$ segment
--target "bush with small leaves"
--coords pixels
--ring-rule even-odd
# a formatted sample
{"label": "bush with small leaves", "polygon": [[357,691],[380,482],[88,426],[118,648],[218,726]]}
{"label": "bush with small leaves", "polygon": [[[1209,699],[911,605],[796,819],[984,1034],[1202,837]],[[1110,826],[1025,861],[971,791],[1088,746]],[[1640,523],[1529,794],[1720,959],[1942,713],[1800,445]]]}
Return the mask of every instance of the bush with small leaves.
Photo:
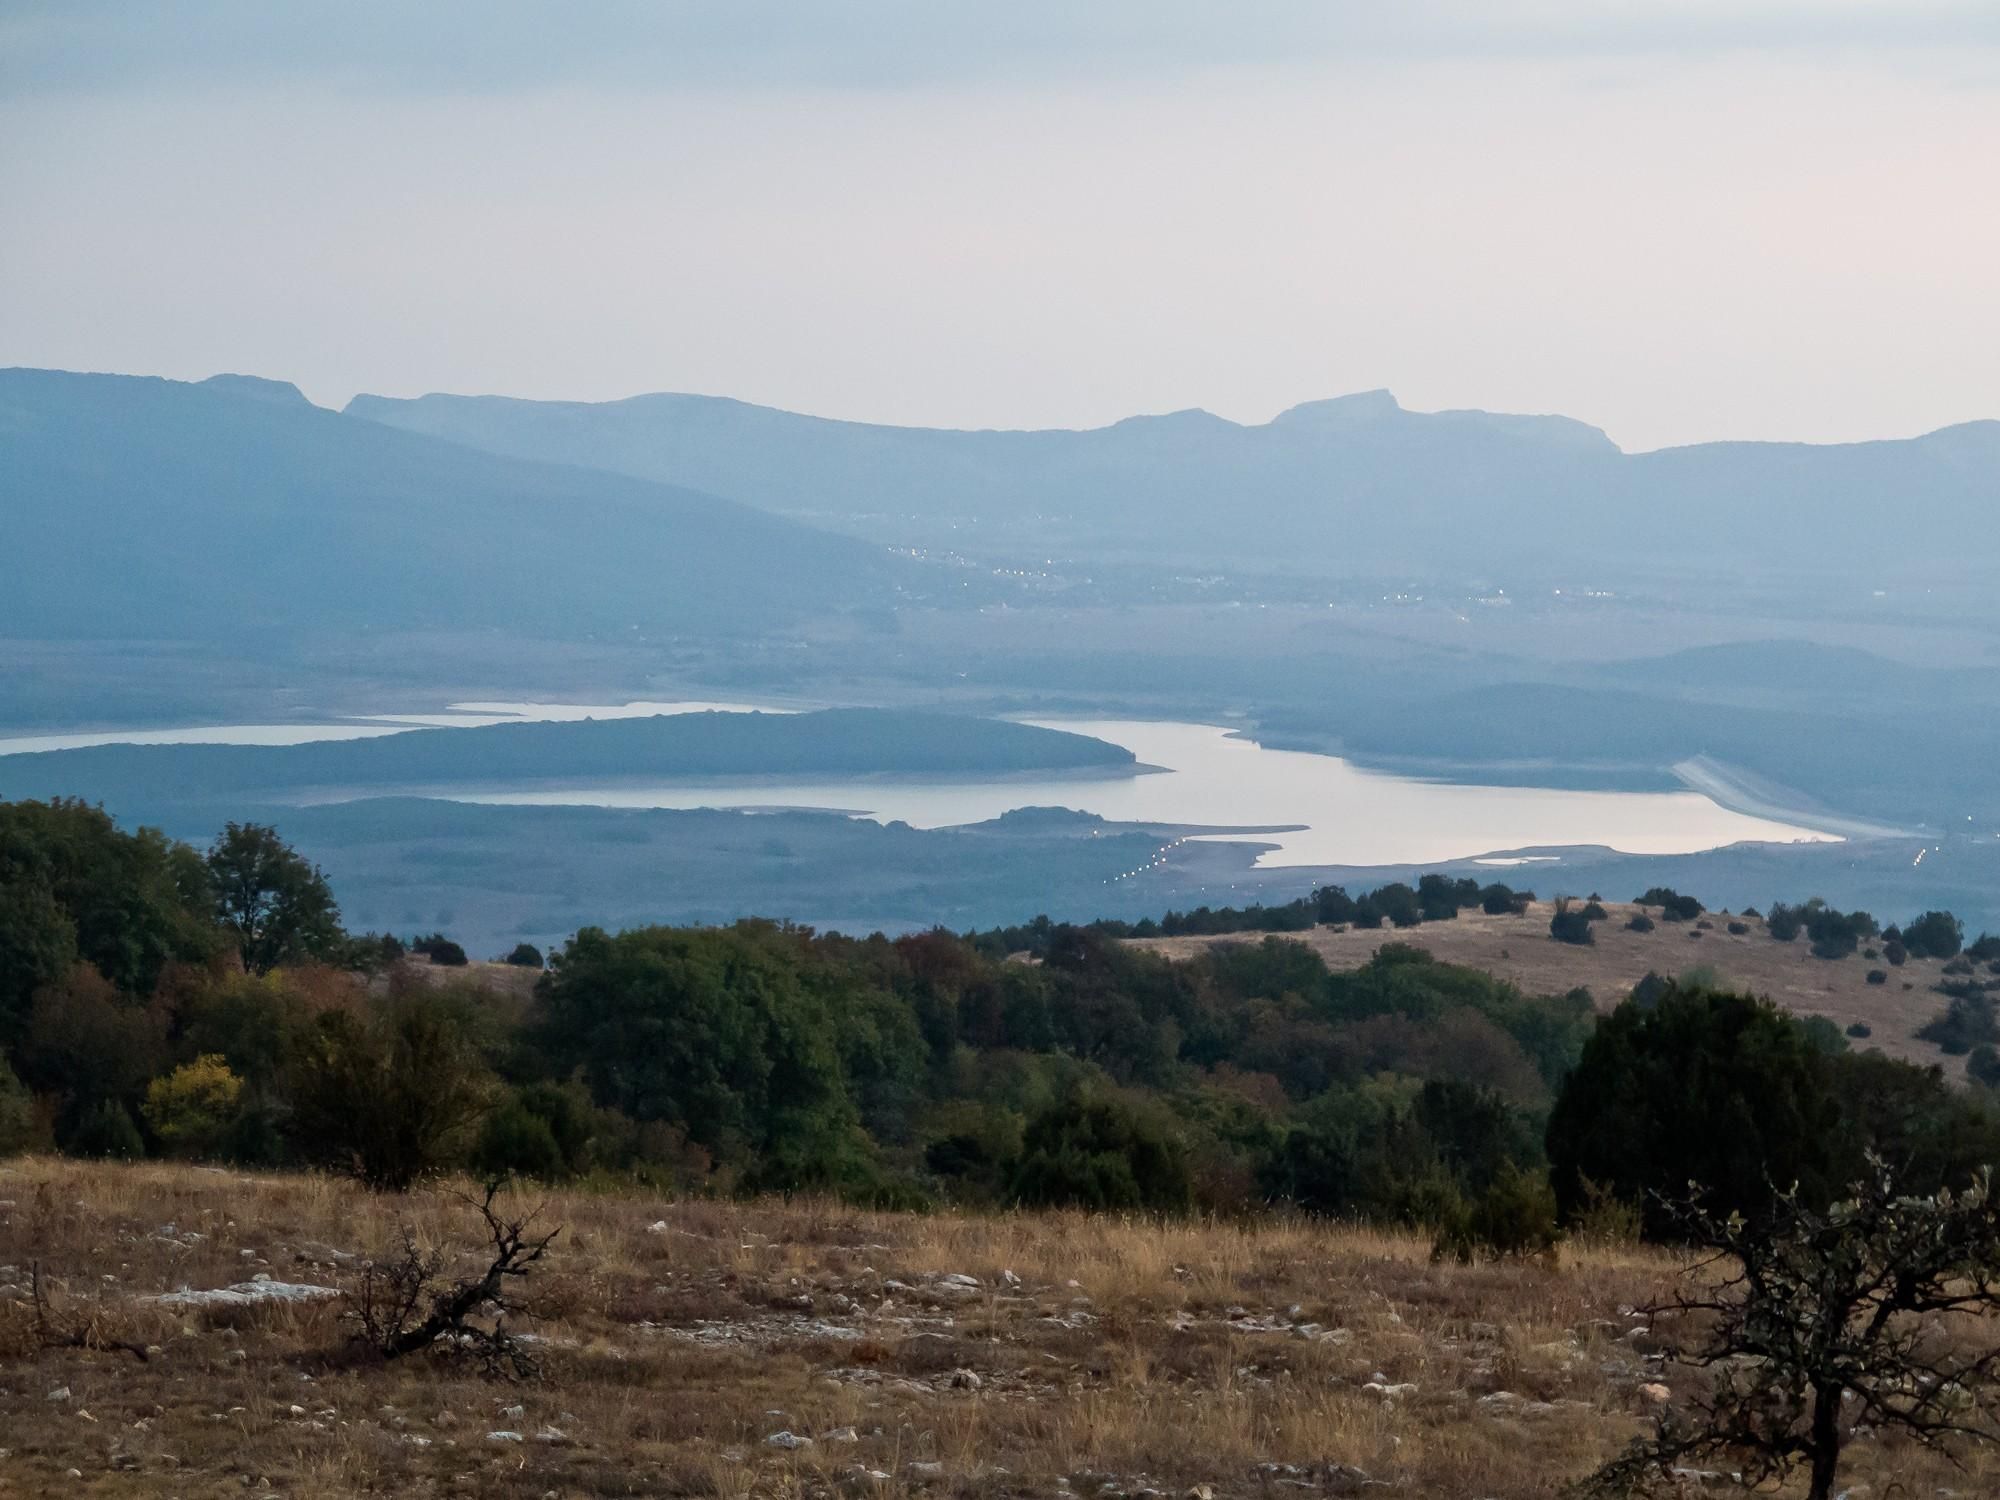
{"label": "bush with small leaves", "polygon": [[1745,936],[1749,931],[1748,923],[1737,920],[1732,920],[1727,923],[1726,931],[1733,936]]}
{"label": "bush with small leaves", "polygon": [[510,965],[535,969],[544,968],[544,954],[534,945],[525,941],[518,944],[506,957],[505,962]]}
{"label": "bush with small leaves", "polygon": [[1652,932],[1655,928],[1656,924],[1650,916],[1643,912],[1634,914],[1626,924],[1628,930],[1641,933]]}
{"label": "bush with small leaves", "polygon": [[1575,945],[1592,945],[1594,940],[1587,908],[1574,908],[1569,897],[1558,897],[1549,927],[1551,938],[1559,942]]}
{"label": "bush with small leaves", "polygon": [[1900,941],[1891,938],[1883,944],[1882,955],[1891,966],[1901,967],[1907,960],[1908,951]]}
{"label": "bush with small leaves", "polygon": [[144,1142],[129,1112],[124,1105],[114,1100],[104,1100],[81,1115],[76,1126],[63,1146],[67,1154],[80,1157],[126,1160],[137,1160],[145,1155]]}
{"label": "bush with small leaves", "polygon": [[1866,1022],[1856,1022],[1849,1025],[1846,1029],[1846,1035],[1851,1038],[1858,1039],[1864,1039],[1872,1036],[1872,1029]]}
{"label": "bush with small leaves", "polygon": [[1660,907],[1664,920],[1673,921],[1688,921],[1699,917],[1702,911],[1701,903],[1693,896],[1685,896],[1667,887],[1652,887],[1636,898],[1636,904],[1649,907]]}
{"label": "bush with small leaves", "polygon": [[149,1127],[165,1148],[175,1155],[201,1157],[213,1153],[234,1128],[240,1111],[243,1082],[219,1055],[209,1052],[150,1082],[141,1111]]}
{"label": "bush with small leaves", "polygon": [[1879,969],[1870,969],[1865,976],[1867,983],[1872,986],[1878,986],[1885,985],[1888,977],[1886,971]]}

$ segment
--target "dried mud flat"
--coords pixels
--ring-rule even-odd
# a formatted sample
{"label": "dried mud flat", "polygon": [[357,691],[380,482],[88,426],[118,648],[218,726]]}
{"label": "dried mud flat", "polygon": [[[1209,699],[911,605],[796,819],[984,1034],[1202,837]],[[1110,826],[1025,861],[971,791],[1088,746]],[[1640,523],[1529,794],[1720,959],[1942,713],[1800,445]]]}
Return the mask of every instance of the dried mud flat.
{"label": "dried mud flat", "polygon": [[[1963,1062],[1914,1035],[1949,1003],[1933,988],[1944,978],[1942,961],[1911,959],[1900,967],[1854,955],[1833,961],[1814,958],[1803,935],[1788,944],[1772,940],[1761,920],[1706,913],[1698,923],[1658,921],[1652,932],[1633,932],[1625,925],[1641,908],[1628,903],[1604,902],[1608,918],[1593,924],[1593,943],[1587,947],[1558,943],[1548,935],[1554,903],[1538,900],[1525,914],[1494,916],[1471,910],[1454,919],[1400,930],[1320,927],[1289,936],[1308,944],[1336,971],[1360,967],[1386,942],[1406,942],[1427,949],[1439,960],[1474,967],[1509,980],[1531,993],[1560,993],[1579,986],[1588,988],[1601,1010],[1615,1007],[1649,971],[1670,979],[1700,966],[1799,1015],[1824,1015],[1843,1028],[1858,1022],[1868,1026],[1872,1035],[1851,1044],[1922,1064],[1939,1064],[1953,1077],[1963,1077]],[[1257,942],[1261,934],[1133,940],[1136,945],[1181,958],[1215,942]],[[1870,985],[1866,975],[1877,968],[1887,975],[1884,984]],[[1732,919],[1748,929],[1740,935],[1727,931]]]}
{"label": "dried mud flat", "polygon": [[[381,1199],[324,1178],[24,1160],[0,1167],[0,1495],[477,1495],[538,1497],[901,1494],[933,1496],[1550,1496],[1642,1431],[1662,1397],[1700,1377],[1663,1365],[1638,1305],[1663,1292],[1679,1269],[1669,1257],[1638,1249],[1567,1250],[1557,1265],[1434,1266],[1417,1238],[1289,1221],[1237,1226],[1085,1217],[867,1214],[819,1204],[680,1202],[607,1194],[557,1194],[542,1211],[565,1230],[520,1322],[546,1366],[540,1381],[498,1384],[451,1360],[419,1356],[387,1366],[332,1360],[350,1331],[339,1299],[276,1288],[352,1287],[362,1259],[408,1222],[423,1236],[476,1250],[475,1216],[444,1192]],[[1905,1446],[1858,1438],[1851,1495],[1995,1493],[2000,1465],[1976,1453],[1963,1471]],[[151,1346],[151,1358],[32,1345],[23,1277],[39,1260],[66,1316],[91,1315],[102,1333]],[[160,1301],[162,1294],[230,1288],[236,1296]]]}

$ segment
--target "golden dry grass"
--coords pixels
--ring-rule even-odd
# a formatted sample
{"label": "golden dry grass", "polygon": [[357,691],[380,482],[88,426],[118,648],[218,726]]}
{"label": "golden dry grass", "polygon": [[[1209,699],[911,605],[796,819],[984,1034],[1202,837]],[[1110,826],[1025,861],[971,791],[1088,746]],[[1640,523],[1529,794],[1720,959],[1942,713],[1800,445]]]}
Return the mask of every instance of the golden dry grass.
{"label": "golden dry grass", "polygon": [[[179,1314],[140,1299],[183,1286],[214,1288],[254,1277],[348,1286],[355,1270],[325,1252],[381,1250],[405,1221],[425,1236],[476,1248],[475,1217],[442,1192],[383,1198],[323,1177],[30,1160],[0,1164],[0,1283],[18,1284],[36,1258],[58,1279],[64,1312],[158,1347],[154,1358],[28,1347],[20,1302],[0,1306],[0,1494],[223,1495],[753,1496],[861,1492],[936,1495],[1338,1494],[1358,1492],[1363,1475],[1404,1496],[1549,1497],[1645,1427],[1647,1381],[1691,1377],[1657,1368],[1633,1306],[1665,1291],[1678,1267],[1651,1250],[1566,1251],[1559,1265],[1435,1266],[1413,1236],[1293,1222],[1168,1224],[1076,1215],[896,1216],[814,1204],[674,1202],[637,1195],[555,1194],[544,1213],[566,1227],[550,1266],[528,1286],[546,1378],[512,1386],[427,1356],[384,1367],[334,1361],[348,1330],[336,1305]],[[1934,1457],[1866,1439],[1855,1447],[1855,1478],[1969,1494],[2000,1489],[1992,1460],[1959,1474]],[[767,1441],[781,1431],[815,1440],[794,1450]]]}
{"label": "golden dry grass", "polygon": [[[1853,1045],[1914,1062],[1942,1064],[1953,1076],[1963,1076],[1963,1059],[1947,1057],[1914,1033],[1944,1010],[1947,1001],[1933,989],[1942,977],[1942,961],[1911,959],[1899,968],[1853,956],[1831,961],[1813,958],[1803,935],[1788,945],[1771,940],[1761,920],[1743,919],[1747,934],[1730,935],[1726,916],[1709,916],[1712,928],[1660,921],[1651,933],[1632,932],[1624,925],[1639,907],[1606,901],[1607,920],[1593,924],[1594,943],[1587,947],[1558,943],[1547,933],[1554,903],[1536,901],[1525,915],[1492,916],[1469,910],[1456,919],[1405,930],[1319,927],[1294,936],[1313,947],[1335,971],[1360,967],[1386,942],[1409,942],[1426,949],[1442,961],[1474,967],[1514,982],[1530,993],[1560,993],[1577,986],[1588,987],[1601,1009],[1615,1006],[1649,970],[1670,979],[1697,965],[1714,969],[1725,982],[1765,996],[1796,1015],[1823,1014],[1844,1028],[1857,1021],[1868,1025],[1873,1035]],[[1135,940],[1135,945],[1183,958],[1214,942],[1260,940],[1255,933],[1217,937],[1184,937]],[[1886,970],[1888,983],[1876,987],[1865,982],[1868,970]]]}

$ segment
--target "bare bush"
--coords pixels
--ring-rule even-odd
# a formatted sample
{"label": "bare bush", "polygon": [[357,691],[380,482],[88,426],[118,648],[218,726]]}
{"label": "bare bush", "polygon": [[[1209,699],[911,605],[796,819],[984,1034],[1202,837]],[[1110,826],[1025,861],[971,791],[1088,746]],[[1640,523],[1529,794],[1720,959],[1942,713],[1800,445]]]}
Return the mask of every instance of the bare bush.
{"label": "bare bush", "polygon": [[459,1195],[481,1214],[488,1236],[486,1269],[471,1277],[453,1277],[448,1273],[452,1257],[442,1248],[425,1249],[407,1225],[401,1228],[400,1244],[387,1256],[367,1264],[358,1288],[349,1297],[350,1312],[360,1326],[359,1341],[373,1356],[389,1362],[427,1349],[478,1359],[489,1376],[531,1379],[540,1373],[538,1364],[519,1338],[505,1328],[506,1315],[520,1311],[509,1295],[511,1282],[529,1275],[561,1232],[561,1226],[539,1234],[532,1232],[539,1209],[517,1218],[504,1217],[494,1206],[500,1183],[488,1183],[481,1198]]}
{"label": "bare bush", "polygon": [[1661,1417],[1656,1435],[1633,1446],[1578,1487],[1584,1495],[1634,1495],[1676,1489],[1682,1465],[1721,1458],[1738,1466],[1744,1485],[1762,1489],[1802,1467],[1809,1471],[1808,1500],[1832,1496],[1844,1450],[1857,1424],[1950,1451],[1956,1444],[2000,1442],[2000,1349],[1987,1338],[1964,1339],[1956,1321],[2000,1312],[2000,1224],[1985,1171],[1963,1193],[1905,1194],[1884,1162],[1873,1158],[1869,1177],[1853,1186],[1850,1198],[1821,1212],[1789,1190],[1753,1225],[1741,1213],[1718,1214],[1698,1197],[1672,1204],[1674,1220],[1688,1242],[1712,1253],[1695,1274],[1721,1270],[1720,1280],[1643,1312],[1697,1331],[1688,1343],[1667,1342],[1670,1360],[1710,1372],[1709,1390]]}

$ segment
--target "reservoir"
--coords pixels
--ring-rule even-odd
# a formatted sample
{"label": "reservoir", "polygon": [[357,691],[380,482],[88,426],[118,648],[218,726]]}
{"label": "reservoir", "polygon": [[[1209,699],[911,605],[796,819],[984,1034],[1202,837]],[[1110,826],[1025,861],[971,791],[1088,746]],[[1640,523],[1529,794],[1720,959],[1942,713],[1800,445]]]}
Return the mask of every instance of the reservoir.
{"label": "reservoir", "polygon": [[[1268,748],[1221,725],[1173,721],[1070,718],[1028,720],[1122,745],[1147,769],[1136,775],[1056,772],[958,779],[907,777],[760,778],[415,787],[399,790],[477,803],[677,809],[821,809],[927,829],[987,821],[1022,807],[1062,807],[1119,821],[1198,828],[1195,837],[1249,840],[1264,846],[1260,867],[1410,865],[1571,846],[1599,846],[1629,854],[1685,854],[1742,842],[1830,842],[1834,834],[1729,809],[1701,791],[1625,792],[1460,784],[1365,770],[1333,755]],[[571,720],[751,708],[735,703],[649,702],[620,705],[461,702],[445,713],[360,719],[320,726],[237,725],[198,729],[0,739],[0,754],[108,742],[281,744],[392,733],[422,727],[555,719]]]}

